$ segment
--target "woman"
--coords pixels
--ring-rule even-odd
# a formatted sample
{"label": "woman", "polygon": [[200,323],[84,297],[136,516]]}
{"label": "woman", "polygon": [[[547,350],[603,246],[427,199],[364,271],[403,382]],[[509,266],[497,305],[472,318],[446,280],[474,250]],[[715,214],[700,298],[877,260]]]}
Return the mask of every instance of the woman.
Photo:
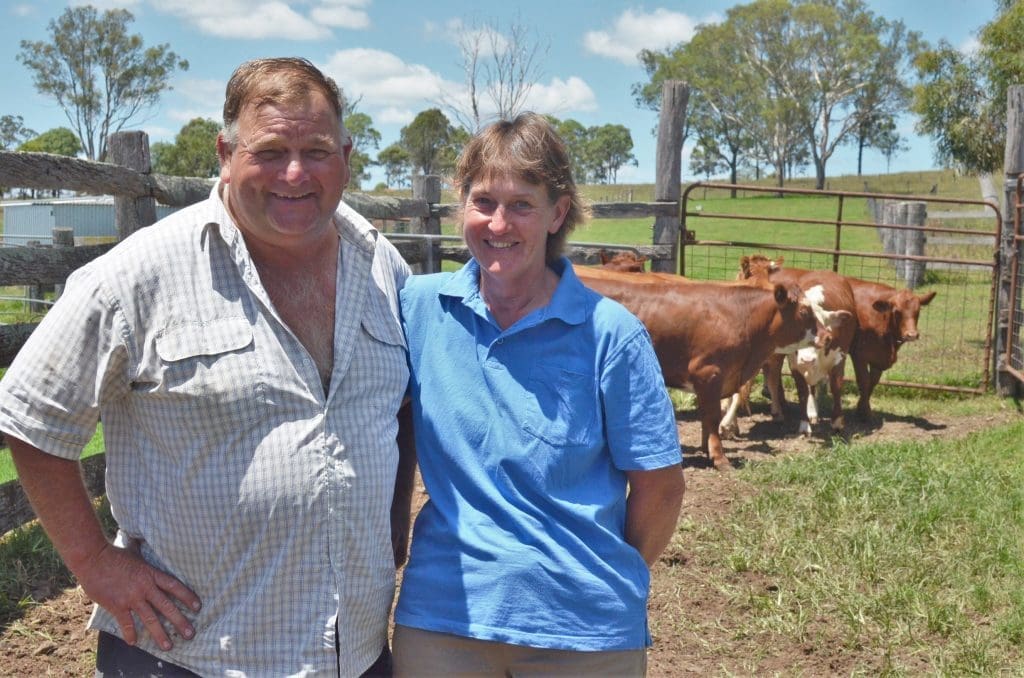
{"label": "woman", "polygon": [[467,143],[454,174],[463,209],[463,234],[472,258],[459,272],[413,277],[401,294],[403,321],[409,344],[417,451],[423,480],[430,498],[418,517],[396,613],[395,675],[645,674],[649,569],[673,534],[684,488],[679,443],[672,409],[649,337],[641,323],[621,306],[583,287],[562,252],[567,236],[584,216],[564,145],[544,117],[529,113],[490,126]]}

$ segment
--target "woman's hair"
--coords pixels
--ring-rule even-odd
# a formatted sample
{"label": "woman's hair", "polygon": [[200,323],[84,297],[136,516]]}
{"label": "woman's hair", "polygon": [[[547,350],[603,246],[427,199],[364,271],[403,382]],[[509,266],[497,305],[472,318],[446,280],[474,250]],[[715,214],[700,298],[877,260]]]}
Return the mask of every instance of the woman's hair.
{"label": "woman's hair", "polygon": [[246,105],[285,104],[304,100],[312,90],[319,90],[333,107],[338,119],[343,146],[350,144],[351,140],[343,122],[344,100],[341,92],[333,79],[325,75],[308,60],[296,57],[281,57],[256,59],[244,62],[233,73],[227,85],[223,110],[224,126],[222,132],[224,140],[233,148],[237,142],[239,117]]}
{"label": "woman's hair", "polygon": [[563,196],[570,197],[569,209],[558,231],[548,236],[546,248],[546,262],[551,264],[562,255],[568,235],[589,216],[589,210],[578,193],[565,144],[545,117],[531,112],[524,112],[514,118],[493,123],[474,136],[464,148],[458,160],[452,182],[464,206],[474,182],[495,177],[518,177],[532,184],[545,187],[552,202]]}

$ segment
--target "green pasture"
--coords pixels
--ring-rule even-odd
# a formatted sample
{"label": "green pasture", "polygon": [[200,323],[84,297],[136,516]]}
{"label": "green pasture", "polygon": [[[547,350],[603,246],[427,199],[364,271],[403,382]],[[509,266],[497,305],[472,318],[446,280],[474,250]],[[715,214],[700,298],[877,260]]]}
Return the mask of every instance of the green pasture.
{"label": "green pasture", "polygon": [[[719,605],[744,611],[740,618],[712,627],[681,605],[652,633],[663,643],[680,634],[731,638],[748,650],[752,667],[782,639],[816,655],[870,657],[871,664],[843,668],[844,675],[1019,675],[1024,664],[1024,454],[1024,423],[1016,422],[956,440],[941,438],[896,444],[856,442],[772,462],[754,463],[738,472],[737,502],[726,516],[682,521],[665,557],[693,560],[711,569],[699,582],[689,580],[686,568],[675,568],[676,586],[700,586],[711,609]],[[728,642],[707,647],[732,657],[743,650]]]}

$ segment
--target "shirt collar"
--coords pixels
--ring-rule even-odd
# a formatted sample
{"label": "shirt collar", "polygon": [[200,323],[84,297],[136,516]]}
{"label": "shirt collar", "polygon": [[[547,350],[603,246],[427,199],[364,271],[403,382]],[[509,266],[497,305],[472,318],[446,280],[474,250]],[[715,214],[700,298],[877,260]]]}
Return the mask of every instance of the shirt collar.
{"label": "shirt collar", "polygon": [[[549,304],[538,312],[543,313],[541,320],[552,318],[559,319],[568,324],[575,325],[585,322],[590,312],[590,306],[582,302],[587,292],[576,275],[570,260],[563,256],[551,266],[560,277],[558,284]],[[439,289],[439,294],[461,300],[464,305],[481,311],[484,307],[479,288],[480,271],[478,262],[471,258],[464,266],[453,274]]]}

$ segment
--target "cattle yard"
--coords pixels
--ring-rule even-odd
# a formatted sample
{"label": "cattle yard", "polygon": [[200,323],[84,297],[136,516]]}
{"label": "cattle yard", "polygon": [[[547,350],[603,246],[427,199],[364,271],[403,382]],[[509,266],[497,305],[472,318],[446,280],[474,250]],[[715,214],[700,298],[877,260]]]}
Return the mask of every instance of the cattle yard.
{"label": "cattle yard", "polygon": [[[989,390],[994,360],[995,307],[997,290],[996,270],[999,240],[999,214],[989,208],[990,217],[963,219],[952,222],[928,219],[918,228],[928,245],[921,256],[901,256],[885,253],[882,243],[882,227],[874,221],[867,201],[885,198],[924,202],[937,212],[951,202],[987,207],[986,203],[938,198],[799,191],[697,184],[684,193],[683,226],[686,237],[681,248],[680,267],[686,277],[711,280],[735,280],[741,257],[760,254],[794,268],[829,271],[898,288],[906,287],[906,262],[924,266],[917,293],[936,292],[934,300],[921,312],[919,322],[920,340],[900,347],[898,362],[884,374],[882,384],[973,393]],[[852,365],[847,365],[847,377],[852,381]],[[729,198],[734,189],[740,191],[736,199]]]}

